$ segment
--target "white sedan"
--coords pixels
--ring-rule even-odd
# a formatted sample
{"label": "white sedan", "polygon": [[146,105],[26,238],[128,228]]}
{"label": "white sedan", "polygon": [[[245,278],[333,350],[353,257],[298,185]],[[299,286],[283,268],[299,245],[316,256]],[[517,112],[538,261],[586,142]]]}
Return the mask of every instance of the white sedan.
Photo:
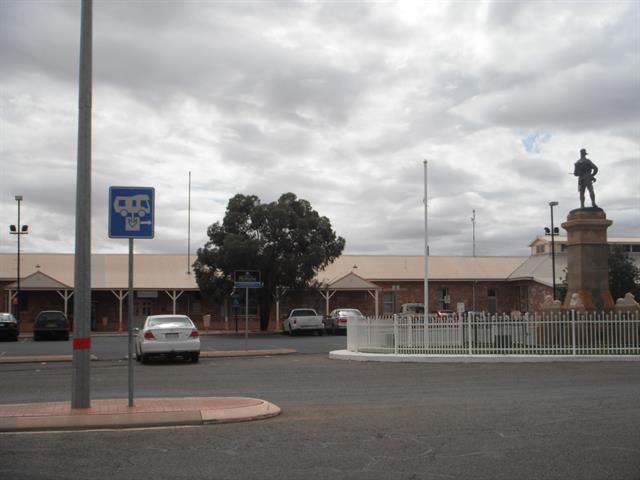
{"label": "white sedan", "polygon": [[147,317],[142,329],[136,329],[135,350],[136,360],[145,363],[152,356],[166,356],[171,357],[180,356],[187,360],[191,359],[194,363],[199,361],[200,345],[199,332],[190,318],[184,315],[154,315]]}

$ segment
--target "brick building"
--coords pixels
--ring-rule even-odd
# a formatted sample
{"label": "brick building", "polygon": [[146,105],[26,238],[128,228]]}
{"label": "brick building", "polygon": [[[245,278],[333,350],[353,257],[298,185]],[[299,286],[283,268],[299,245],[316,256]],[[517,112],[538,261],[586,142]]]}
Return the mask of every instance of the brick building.
{"label": "brick building", "polygon": [[[531,256],[458,257],[454,256],[429,256],[429,309],[458,309],[494,312],[535,311],[552,291],[552,270],[549,237],[538,237],[530,244]],[[337,307],[359,308],[366,316],[397,313],[403,303],[423,303],[424,257],[420,256],[343,255],[316,276],[320,288],[301,291],[286,291],[281,293],[271,312],[270,329],[281,329],[281,315],[296,307],[312,307],[325,314]],[[135,312],[134,325],[139,325],[148,314],[177,313],[189,315],[202,329],[234,330],[238,321],[240,330],[244,328],[244,297],[241,309],[233,308],[233,299],[219,305],[201,296],[193,274],[187,272],[188,262],[184,255],[151,255],[139,254],[135,256],[134,272]],[[39,311],[49,309],[66,311],[73,319],[73,290],[74,254],[45,254],[21,253],[21,262],[21,322],[23,331],[30,331],[33,320]],[[128,259],[127,254],[92,254],[92,330],[115,331],[128,329],[127,307]],[[16,281],[16,254],[0,254],[0,311],[15,311]],[[558,236],[556,240],[556,282],[561,284],[566,266],[566,237]],[[622,245],[640,265],[640,238],[609,238],[610,244]],[[258,330],[256,300],[250,295],[249,301],[250,329]]]}

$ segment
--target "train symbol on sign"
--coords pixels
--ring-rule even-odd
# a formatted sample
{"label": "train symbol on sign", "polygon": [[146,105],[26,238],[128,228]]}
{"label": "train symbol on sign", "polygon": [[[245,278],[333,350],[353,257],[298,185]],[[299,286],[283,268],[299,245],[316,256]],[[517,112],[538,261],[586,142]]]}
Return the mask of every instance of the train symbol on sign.
{"label": "train symbol on sign", "polygon": [[143,221],[142,219],[151,213],[151,200],[149,195],[145,194],[138,194],[130,196],[116,196],[113,203],[113,207],[116,213],[125,218],[125,231],[140,231],[141,225],[150,225],[152,221]]}

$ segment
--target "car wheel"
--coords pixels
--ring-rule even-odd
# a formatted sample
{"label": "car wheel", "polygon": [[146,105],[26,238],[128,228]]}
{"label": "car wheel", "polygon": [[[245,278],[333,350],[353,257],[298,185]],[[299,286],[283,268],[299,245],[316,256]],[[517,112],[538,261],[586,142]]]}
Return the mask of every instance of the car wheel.
{"label": "car wheel", "polygon": [[40,336],[36,333],[34,331],[33,336],[33,341],[35,342],[40,340]]}
{"label": "car wheel", "polygon": [[141,360],[140,360],[142,364],[147,364],[148,362],[148,356],[144,354],[141,354]]}
{"label": "car wheel", "polygon": [[137,362],[141,362],[142,358],[141,354],[139,353],[137,347],[135,350],[135,358]]}
{"label": "car wheel", "polygon": [[319,336],[323,336],[324,334],[324,328],[322,329],[320,329],[317,331]]}
{"label": "car wheel", "polygon": [[199,361],[199,352],[197,352],[193,354],[191,358],[192,358],[193,363],[198,363]]}

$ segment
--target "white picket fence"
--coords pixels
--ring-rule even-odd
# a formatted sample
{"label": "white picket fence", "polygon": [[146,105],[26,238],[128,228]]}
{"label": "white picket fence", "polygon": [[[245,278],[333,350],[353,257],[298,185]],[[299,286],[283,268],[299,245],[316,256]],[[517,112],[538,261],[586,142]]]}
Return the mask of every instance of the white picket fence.
{"label": "white picket fence", "polygon": [[482,314],[443,318],[429,315],[425,321],[424,315],[403,315],[349,320],[347,331],[347,349],[352,352],[373,353],[407,354],[532,355],[640,355],[640,313],[583,312],[569,311],[552,314],[524,314],[515,316]]}

